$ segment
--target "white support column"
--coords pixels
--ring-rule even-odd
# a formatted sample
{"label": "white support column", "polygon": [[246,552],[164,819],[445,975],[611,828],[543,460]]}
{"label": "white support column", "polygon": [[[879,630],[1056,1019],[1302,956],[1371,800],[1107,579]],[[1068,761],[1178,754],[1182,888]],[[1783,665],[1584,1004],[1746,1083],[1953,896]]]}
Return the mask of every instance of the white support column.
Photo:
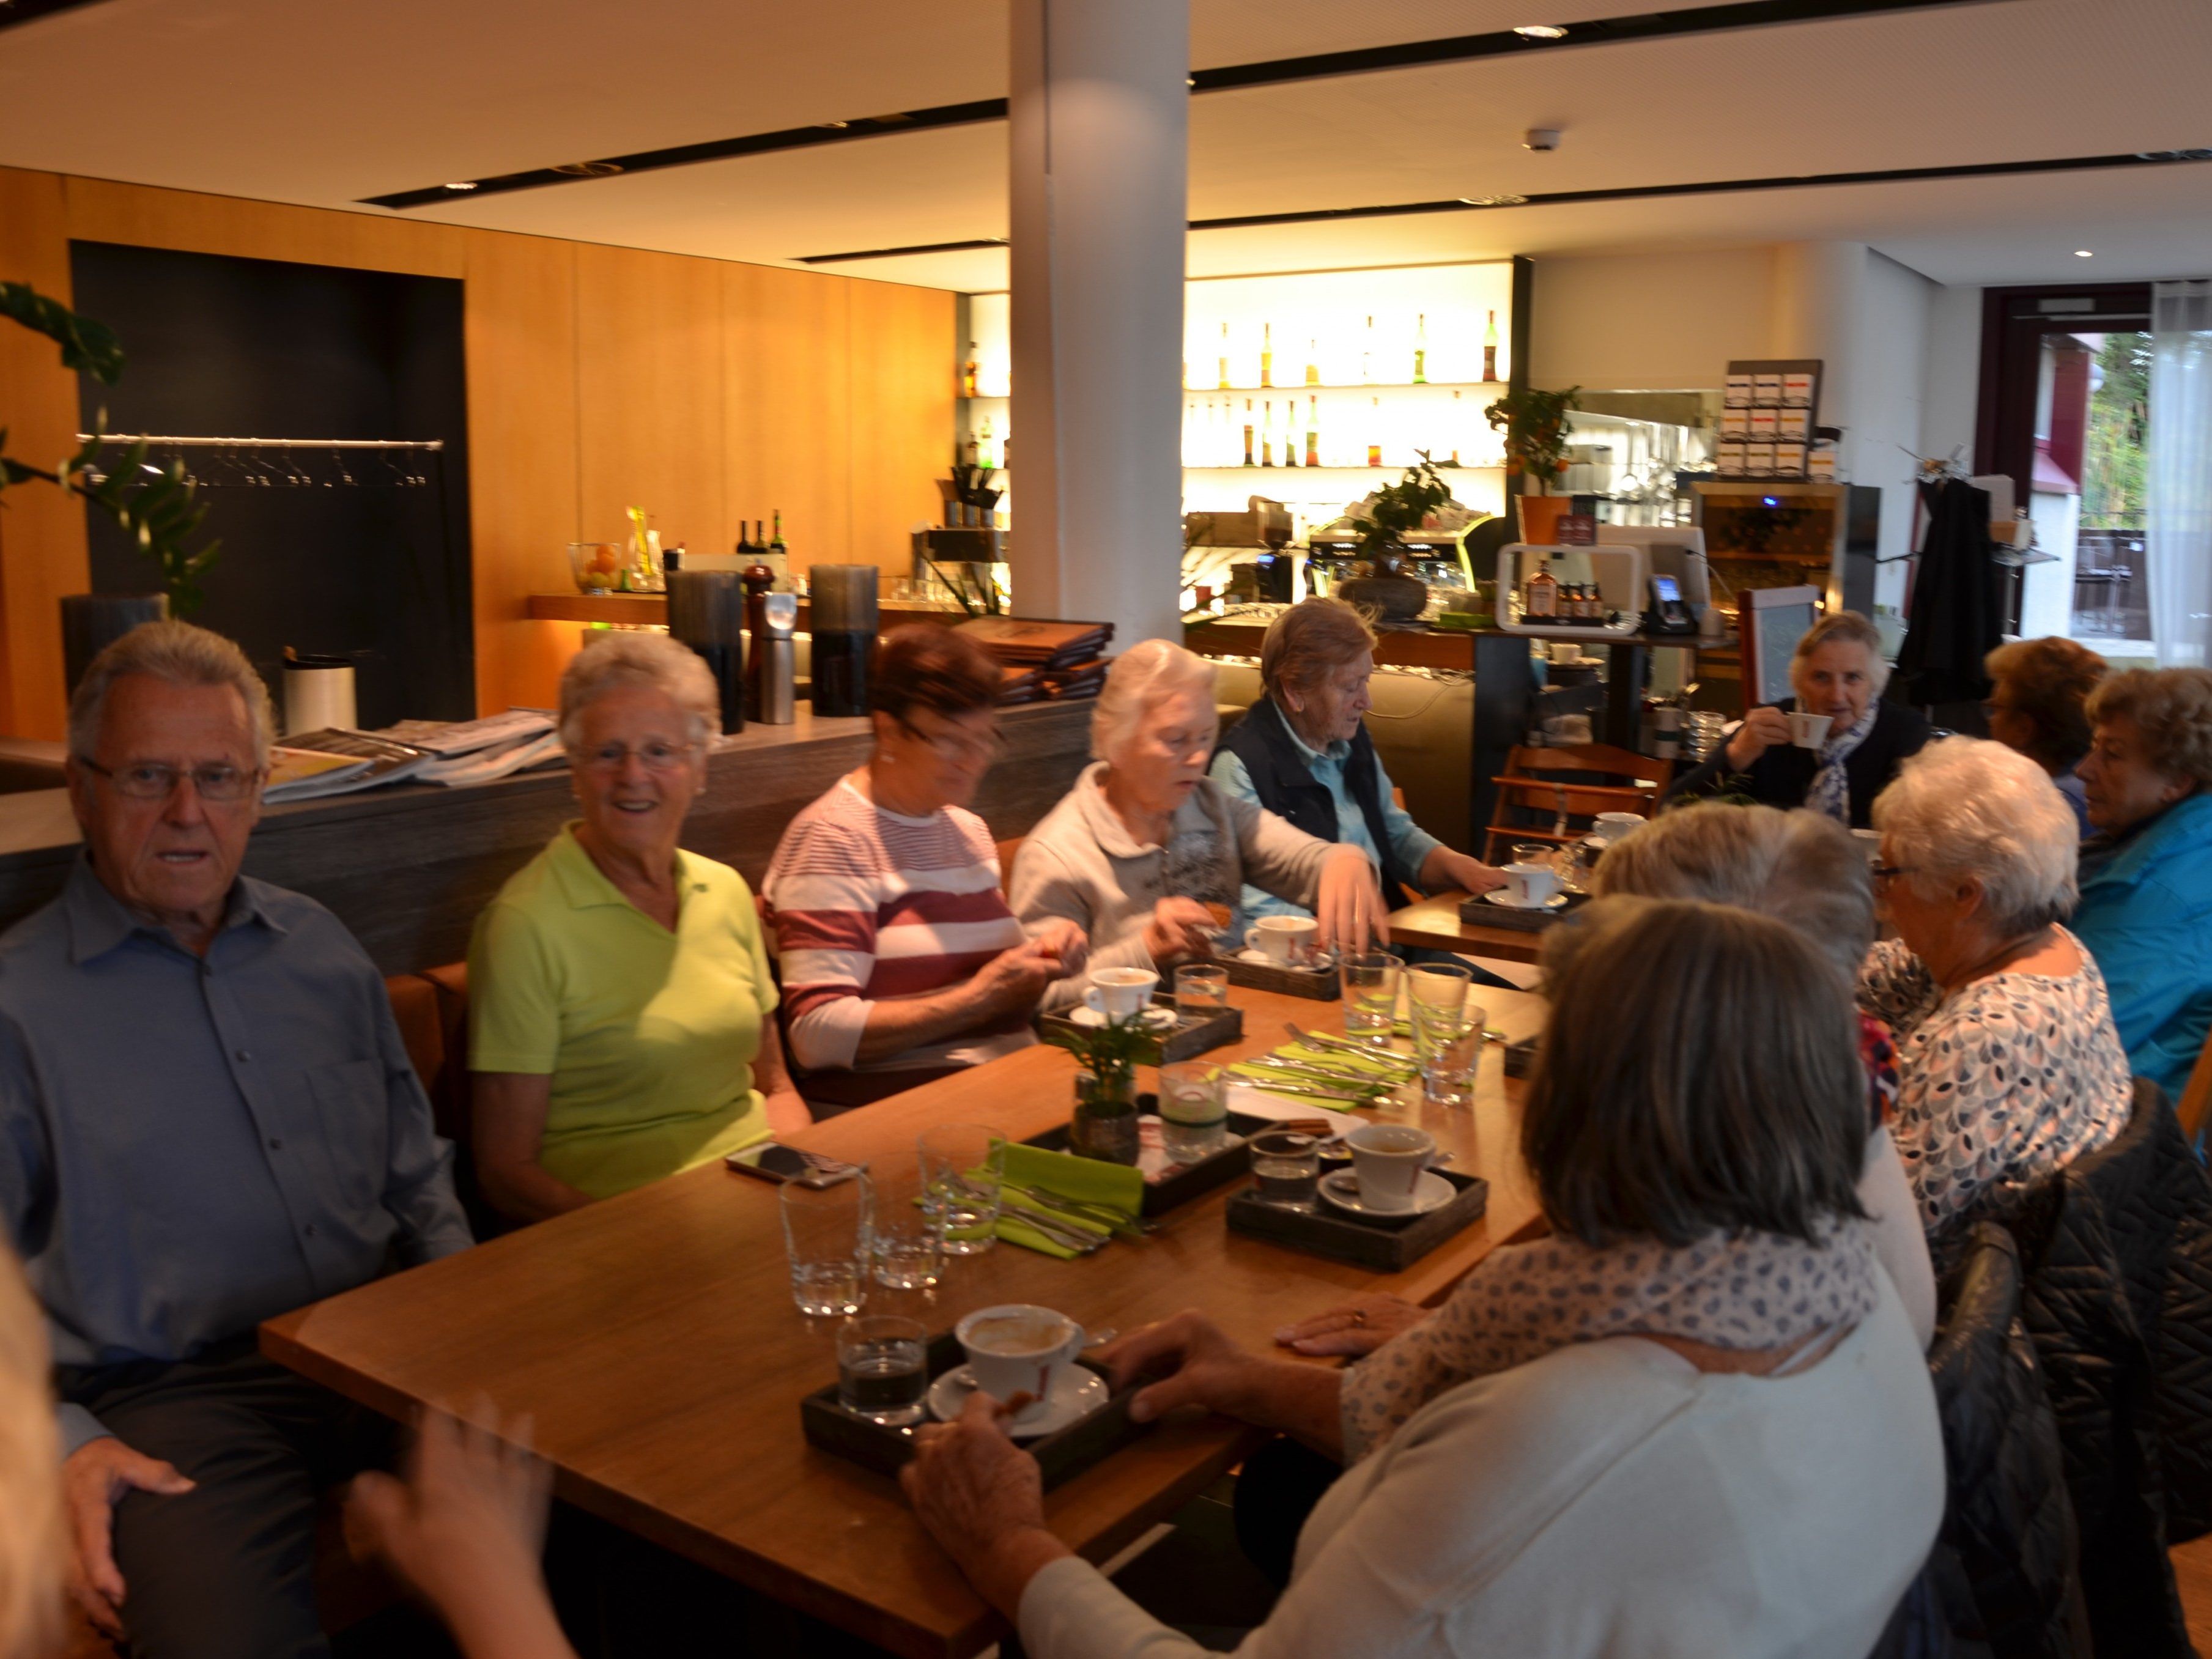
{"label": "white support column", "polygon": [[1016,611],[1026,616],[1114,622],[1118,651],[1149,636],[1179,638],[1181,374],[1188,160],[1188,0],[1014,0],[1012,9],[1011,199],[1012,422],[1019,440],[1010,558]]}

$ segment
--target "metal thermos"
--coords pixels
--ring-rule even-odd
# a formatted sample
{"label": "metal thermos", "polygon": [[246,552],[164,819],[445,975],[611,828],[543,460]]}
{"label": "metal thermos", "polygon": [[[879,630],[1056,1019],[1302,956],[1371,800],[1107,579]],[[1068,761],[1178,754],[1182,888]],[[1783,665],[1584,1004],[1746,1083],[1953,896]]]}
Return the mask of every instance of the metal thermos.
{"label": "metal thermos", "polygon": [[665,573],[670,633],[704,659],[718,687],[721,730],[726,735],[743,730],[745,716],[744,643],[744,597],[740,580],[735,572],[676,569]]}
{"label": "metal thermos", "polygon": [[809,569],[813,705],[817,716],[860,717],[870,713],[868,668],[877,642],[878,569],[874,565],[816,564]]}
{"label": "metal thermos", "polygon": [[764,564],[754,564],[743,573],[751,641],[747,699],[753,718],[767,725],[789,725],[794,720],[796,595],[770,592],[775,574]]}

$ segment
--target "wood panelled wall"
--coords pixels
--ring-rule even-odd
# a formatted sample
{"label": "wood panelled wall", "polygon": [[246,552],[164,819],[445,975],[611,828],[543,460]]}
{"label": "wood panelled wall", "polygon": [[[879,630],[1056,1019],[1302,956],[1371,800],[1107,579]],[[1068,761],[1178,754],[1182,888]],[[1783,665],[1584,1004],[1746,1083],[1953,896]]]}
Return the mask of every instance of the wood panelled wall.
{"label": "wood panelled wall", "polygon": [[[68,299],[70,240],[81,240],[451,277],[465,280],[477,696],[483,710],[549,702],[577,630],[523,617],[527,595],[567,588],[566,542],[623,538],[627,505],[647,507],[666,544],[727,552],[744,521],[781,512],[794,562],[859,562],[906,574],[909,526],[938,516],[935,481],[948,460],[953,430],[954,296],[949,293],[813,273],[0,168],[0,276]],[[49,488],[32,485],[0,495],[0,735],[59,737],[64,714],[58,598],[88,588],[82,509]],[[77,424],[77,387],[47,342],[12,325],[0,326],[0,418],[10,453],[40,463],[67,453]]]}

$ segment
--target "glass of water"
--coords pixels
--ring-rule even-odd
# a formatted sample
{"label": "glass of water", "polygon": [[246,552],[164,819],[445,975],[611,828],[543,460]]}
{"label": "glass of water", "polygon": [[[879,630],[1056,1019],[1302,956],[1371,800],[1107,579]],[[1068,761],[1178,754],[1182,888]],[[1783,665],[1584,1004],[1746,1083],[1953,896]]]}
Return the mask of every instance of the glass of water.
{"label": "glass of water", "polygon": [[1463,1004],[1455,1009],[1416,1004],[1413,1011],[1416,1058],[1421,1071],[1425,1102],[1429,1104],[1468,1109],[1473,1105],[1474,1078],[1480,1060],[1487,1011]]}
{"label": "glass of water", "polygon": [[922,1419],[927,1389],[927,1332],[920,1322],[897,1316],[879,1315],[848,1317],[837,1332],[838,1399],[844,1409],[882,1425],[908,1425]]}
{"label": "glass of water", "polygon": [[1174,989],[1177,1012],[1183,1017],[1205,1019],[1228,1008],[1229,976],[1226,969],[1210,964],[1194,963],[1179,966],[1175,971]]}
{"label": "glass of water", "polygon": [[802,1313],[818,1316],[844,1316],[856,1314],[864,1303],[871,1224],[871,1184],[865,1170],[821,1183],[805,1177],[785,1181],[780,1190],[781,1217],[795,1303]]}
{"label": "glass of water", "polygon": [[1249,1144],[1257,1195],[1265,1201],[1297,1211],[1310,1211],[1315,1207],[1319,1174],[1318,1141],[1315,1136],[1294,1130],[1269,1130],[1254,1135]]}
{"label": "glass of water", "polygon": [[1158,1107],[1162,1123],[1163,1146],[1170,1161],[1179,1164],[1194,1164],[1223,1147],[1226,1138],[1226,1072],[1221,1065],[1205,1060],[1165,1064],[1159,1068]]}
{"label": "glass of water", "polygon": [[1393,955],[1380,951],[1347,954],[1340,961],[1344,1030],[1347,1039],[1387,1048],[1394,1033],[1403,960]]}
{"label": "glass of water", "polygon": [[939,1284],[944,1270],[944,1247],[938,1224],[923,1201],[923,1185],[918,1159],[884,1159],[871,1164],[870,1176],[874,1187],[871,1235],[873,1279],[878,1285],[894,1290],[927,1290]]}
{"label": "glass of water", "polygon": [[916,1141],[924,1203],[948,1255],[978,1255],[993,1248],[1000,1209],[1005,1142],[995,1130],[982,1125],[941,1125],[925,1131]]}
{"label": "glass of water", "polygon": [[1418,1029],[1418,1018],[1420,1009],[1445,1010],[1456,1013],[1464,1009],[1472,983],[1471,971],[1464,966],[1442,963],[1420,963],[1405,971],[1410,1007]]}

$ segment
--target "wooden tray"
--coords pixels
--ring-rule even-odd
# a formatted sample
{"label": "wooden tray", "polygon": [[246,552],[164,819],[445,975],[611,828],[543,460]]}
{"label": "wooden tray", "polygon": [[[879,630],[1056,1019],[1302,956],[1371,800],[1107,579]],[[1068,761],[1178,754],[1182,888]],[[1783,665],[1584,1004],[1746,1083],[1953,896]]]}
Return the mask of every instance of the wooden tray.
{"label": "wooden tray", "polygon": [[[1275,1120],[1231,1111],[1226,1116],[1231,1139],[1224,1146],[1196,1163],[1182,1166],[1158,1181],[1146,1181],[1140,1212],[1146,1217],[1156,1216],[1214,1189],[1247,1171],[1249,1164],[1245,1138],[1267,1127]],[[1071,1127],[1063,1124],[1028,1139],[1024,1144],[1053,1151],[1068,1151]],[[1154,1093],[1139,1094],[1137,1105],[1140,1113],[1157,1113],[1158,1101]]]}
{"label": "wooden tray", "polygon": [[1533,1068],[1537,1045],[1537,1038],[1529,1037],[1505,1045],[1503,1055],[1504,1073],[1508,1078],[1519,1079],[1527,1077]]}
{"label": "wooden tray", "polygon": [[[1178,1021],[1175,1028],[1151,1035],[1136,1056],[1139,1063],[1153,1066],[1188,1060],[1241,1040],[1243,1033],[1243,1011],[1229,1006],[1203,1018],[1187,1015],[1176,1007],[1172,992],[1155,992],[1152,1006],[1176,1011]],[[1040,1013],[1033,1022],[1041,1041],[1069,1048],[1086,1029],[1065,1013]]]}
{"label": "wooden tray", "polygon": [[1334,963],[1324,969],[1297,969],[1246,962],[1239,955],[1217,956],[1213,962],[1226,969],[1231,985],[1317,1000],[1338,1000],[1341,995],[1339,971]]}
{"label": "wooden tray", "polygon": [[1317,1199],[1317,1210],[1307,1213],[1264,1201],[1252,1189],[1233,1194],[1225,1207],[1228,1228],[1288,1247],[1377,1272],[1397,1272],[1409,1267],[1481,1216],[1487,1206],[1487,1182],[1446,1168],[1432,1171],[1459,1189],[1456,1198],[1437,1209],[1401,1223],[1389,1224],[1356,1218],[1331,1208]]}
{"label": "wooden tray", "polygon": [[[811,1444],[892,1477],[915,1454],[916,1425],[902,1427],[882,1425],[848,1412],[838,1403],[835,1382],[804,1398],[799,1405],[803,1431]],[[1127,1407],[1136,1390],[1133,1387],[1113,1396],[1090,1415],[1053,1433],[1019,1443],[1036,1457],[1042,1472],[1044,1486],[1048,1490],[1089,1468],[1149,1430],[1152,1425],[1131,1421]],[[930,1381],[965,1362],[958,1339],[948,1332],[932,1339],[925,1355]],[[1079,1355],[1076,1363],[1104,1375],[1103,1368]]]}
{"label": "wooden tray", "polygon": [[1540,933],[1571,914],[1588,902],[1588,894],[1569,893],[1566,904],[1556,909],[1526,910],[1491,902],[1479,895],[1461,901],[1458,915],[1464,923]]}

